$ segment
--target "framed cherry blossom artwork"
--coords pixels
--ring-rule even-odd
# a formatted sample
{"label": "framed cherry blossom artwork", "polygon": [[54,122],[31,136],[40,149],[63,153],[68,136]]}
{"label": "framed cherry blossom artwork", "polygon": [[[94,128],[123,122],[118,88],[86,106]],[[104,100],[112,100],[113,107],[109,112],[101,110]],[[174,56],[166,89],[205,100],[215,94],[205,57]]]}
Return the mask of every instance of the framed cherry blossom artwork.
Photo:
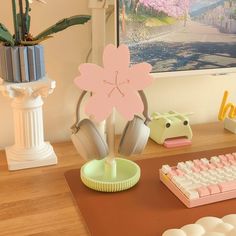
{"label": "framed cherry blossom artwork", "polygon": [[205,71],[219,73],[236,72],[236,0],[118,0],[117,5],[117,26],[118,44],[127,44],[131,53],[131,63],[135,64],[142,62],[146,62],[151,64],[153,69],[152,72],[163,74],[167,72],[190,72]]}

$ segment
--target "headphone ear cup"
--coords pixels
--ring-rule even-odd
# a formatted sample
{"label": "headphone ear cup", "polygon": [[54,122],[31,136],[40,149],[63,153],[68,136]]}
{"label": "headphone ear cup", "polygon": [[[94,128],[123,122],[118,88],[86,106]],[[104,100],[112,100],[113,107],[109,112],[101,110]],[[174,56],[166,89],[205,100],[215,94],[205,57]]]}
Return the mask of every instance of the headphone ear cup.
{"label": "headphone ear cup", "polygon": [[128,122],[126,125],[122,135],[118,151],[121,155],[128,156],[132,155],[133,154],[140,154],[144,149],[147,143],[150,133],[150,128],[144,124],[144,122],[140,117],[136,116],[135,116],[133,120]]}
{"label": "headphone ear cup", "polygon": [[84,119],[79,123],[78,128],[78,132],[74,134],[72,134],[71,139],[79,154],[86,160],[98,159],[102,159],[106,157],[108,155],[109,151],[107,143],[106,143],[101,135],[93,123],[88,119]]}

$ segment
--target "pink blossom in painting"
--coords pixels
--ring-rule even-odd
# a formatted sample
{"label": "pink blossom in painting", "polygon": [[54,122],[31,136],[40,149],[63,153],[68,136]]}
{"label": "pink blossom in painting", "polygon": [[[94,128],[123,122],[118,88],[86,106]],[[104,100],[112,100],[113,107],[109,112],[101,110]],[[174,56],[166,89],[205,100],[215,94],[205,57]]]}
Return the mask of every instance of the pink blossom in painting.
{"label": "pink blossom in painting", "polygon": [[148,8],[152,9],[158,12],[162,12],[170,16],[178,18],[179,17],[183,16],[188,12],[189,6],[189,0],[148,0],[140,0],[139,3],[145,7]]}
{"label": "pink blossom in painting", "polygon": [[89,63],[83,64],[79,67],[80,75],[75,79],[75,83],[80,89],[92,92],[92,96],[87,101],[85,105],[85,111],[87,115],[93,116],[96,121],[99,122],[109,117],[115,107],[127,120],[132,120],[135,114],[143,113],[144,107],[143,103],[137,91],[145,89],[153,80],[149,73],[151,72],[152,68],[150,64],[146,63],[141,63],[130,66],[130,53],[128,47],[125,45],[121,45],[117,48],[116,46],[110,44],[105,48],[103,56],[103,67],[97,66],[99,65]]}

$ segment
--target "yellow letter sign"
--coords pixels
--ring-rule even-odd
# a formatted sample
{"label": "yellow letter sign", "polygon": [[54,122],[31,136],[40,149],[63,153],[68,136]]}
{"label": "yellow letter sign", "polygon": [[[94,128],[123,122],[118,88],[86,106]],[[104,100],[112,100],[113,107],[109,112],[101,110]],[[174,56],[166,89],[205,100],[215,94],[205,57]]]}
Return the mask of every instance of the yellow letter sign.
{"label": "yellow letter sign", "polygon": [[234,104],[230,102],[227,104],[226,105],[227,99],[229,94],[227,90],[226,92],[225,90],[223,98],[219,112],[218,117],[219,120],[224,120],[227,112],[229,109],[228,117],[231,118],[235,118],[236,116],[236,105],[234,105]]}

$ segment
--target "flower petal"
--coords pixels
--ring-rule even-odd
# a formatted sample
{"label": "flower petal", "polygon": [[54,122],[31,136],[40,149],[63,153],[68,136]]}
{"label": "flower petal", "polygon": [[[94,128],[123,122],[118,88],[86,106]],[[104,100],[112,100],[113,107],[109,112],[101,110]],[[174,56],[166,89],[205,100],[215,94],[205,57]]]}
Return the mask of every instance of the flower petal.
{"label": "flower petal", "polygon": [[109,99],[104,95],[102,94],[93,94],[88,100],[85,105],[85,113],[90,116],[90,115],[94,117],[95,121],[100,122],[108,118],[112,111],[113,106]]}
{"label": "flower petal", "polygon": [[135,114],[139,114],[143,112],[144,110],[144,106],[142,101],[138,93],[134,91],[130,90],[128,94],[127,92],[123,97],[116,101],[115,108],[116,106],[117,111],[121,113],[127,120],[131,120],[133,119]]}
{"label": "flower petal", "polygon": [[142,90],[154,81],[150,73],[152,69],[152,67],[150,64],[146,63],[141,63],[139,64],[133,65],[129,70],[126,76],[129,81],[130,86],[134,89],[137,90]]}
{"label": "flower petal", "polygon": [[99,91],[103,89],[103,85],[104,69],[95,64],[85,63],[87,64],[82,64],[79,68],[80,73],[81,75],[76,78],[75,79],[74,81],[75,83],[80,89],[88,91],[93,92]]}
{"label": "flower petal", "polygon": [[127,45],[120,45],[118,48],[115,46],[111,44],[108,44],[104,50],[103,57],[103,63],[104,67],[106,70],[117,71],[121,70],[126,69],[129,67],[130,61],[130,53]]}

